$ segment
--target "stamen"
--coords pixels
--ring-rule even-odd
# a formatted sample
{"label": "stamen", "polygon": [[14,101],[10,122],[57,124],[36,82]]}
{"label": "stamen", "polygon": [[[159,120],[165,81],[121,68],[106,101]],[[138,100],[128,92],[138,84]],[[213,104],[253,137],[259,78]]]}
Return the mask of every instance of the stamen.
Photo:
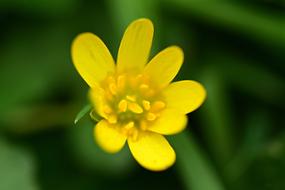
{"label": "stamen", "polygon": [[126,98],[130,101],[135,102],[136,100],[136,96],[132,95],[127,95]]}
{"label": "stamen", "polygon": [[103,111],[105,112],[103,113],[109,114],[113,112],[113,111],[110,106],[106,105],[104,105]]}
{"label": "stamen", "polygon": [[113,96],[110,91],[105,91],[105,96],[107,100],[112,101],[113,100]]}
{"label": "stamen", "polygon": [[117,86],[119,90],[123,90],[125,86],[126,80],[126,76],[125,75],[122,75],[118,76],[117,82]]}
{"label": "stamen", "polygon": [[146,130],[147,128],[147,124],[145,120],[142,120],[140,123],[140,127],[142,130]]}
{"label": "stamen", "polygon": [[112,76],[108,76],[107,81],[109,83],[114,83],[115,82],[115,78]]}
{"label": "stamen", "polygon": [[123,127],[126,129],[130,129],[134,127],[134,122],[132,121],[130,122]]}
{"label": "stamen", "polygon": [[112,94],[115,95],[117,94],[117,85],[116,87],[115,83],[110,83],[109,86],[109,88]]}
{"label": "stamen", "polygon": [[145,91],[145,93],[144,93],[146,97],[152,97],[155,93],[156,92],[152,89],[147,89],[149,90]]}
{"label": "stamen", "polygon": [[146,100],[143,100],[142,103],[145,110],[149,110],[150,108],[150,102]]}
{"label": "stamen", "polygon": [[157,116],[153,113],[149,112],[146,117],[148,121],[154,121],[155,120]]}
{"label": "stamen", "polygon": [[144,75],[140,74],[136,76],[136,80],[141,81],[143,77],[143,76]]}
{"label": "stamen", "polygon": [[103,108],[104,116],[109,123],[115,125],[121,133],[125,135],[132,140],[136,141],[143,133],[140,132],[147,130],[151,123],[159,118],[161,110],[166,107],[166,103],[163,101],[157,100],[157,97],[160,93],[159,89],[153,88],[146,75],[130,75],[122,73],[118,75],[110,76],[102,83],[105,92],[104,95]]}
{"label": "stamen", "polygon": [[122,112],[126,112],[128,104],[126,100],[124,99],[120,101],[118,105],[119,111]]}
{"label": "stamen", "polygon": [[133,112],[138,114],[143,113],[143,109],[142,108],[139,104],[131,102],[128,103],[128,108]]}
{"label": "stamen", "polygon": [[150,87],[146,84],[141,84],[139,88],[142,90],[145,90],[149,88]]}
{"label": "stamen", "polygon": [[156,103],[155,101],[151,107],[151,110],[156,111],[154,112],[159,111],[164,108],[165,108],[166,104],[162,101],[156,101]]}
{"label": "stamen", "polygon": [[109,123],[113,124],[117,123],[117,116],[113,114],[109,116],[107,117],[109,118],[107,118],[109,122]]}
{"label": "stamen", "polygon": [[136,141],[138,138],[138,130],[137,129],[133,129],[131,133],[131,137],[133,141]]}

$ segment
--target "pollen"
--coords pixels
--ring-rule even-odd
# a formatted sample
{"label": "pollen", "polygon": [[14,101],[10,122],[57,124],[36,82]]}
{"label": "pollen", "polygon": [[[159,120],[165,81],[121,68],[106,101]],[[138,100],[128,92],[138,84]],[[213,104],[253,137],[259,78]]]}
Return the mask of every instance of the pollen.
{"label": "pollen", "polygon": [[143,100],[142,103],[145,110],[149,110],[150,108],[150,102],[146,100]]}
{"label": "pollen", "polygon": [[123,73],[123,74],[109,76],[103,81],[101,85],[105,91],[105,99],[103,107],[103,112],[106,114],[105,119],[111,124],[116,124],[120,132],[134,140],[138,138],[140,131],[144,131],[154,122],[160,117],[160,113],[166,106],[163,100],[163,97],[160,93],[159,89],[156,89],[155,86],[146,79],[149,78],[141,74],[139,75],[135,75],[127,74]]}
{"label": "pollen", "polygon": [[149,112],[146,117],[148,121],[152,121],[156,119],[156,115],[153,113]]}
{"label": "pollen", "polygon": [[109,123],[113,124],[117,123],[117,116],[115,115],[109,115],[108,119]]}
{"label": "pollen", "polygon": [[146,84],[141,84],[140,87],[141,90],[145,90],[149,88],[150,87]]}
{"label": "pollen", "polygon": [[109,114],[113,112],[113,110],[109,107],[111,106],[105,105],[104,104],[104,108],[102,109],[104,109],[104,113]]}
{"label": "pollen", "polygon": [[162,101],[158,101],[154,102],[151,108],[152,110],[156,112],[159,111],[160,111],[166,107],[166,104]]}
{"label": "pollen", "polygon": [[127,95],[126,98],[130,101],[135,102],[136,100],[136,96],[132,95]]}
{"label": "pollen", "polygon": [[109,86],[109,88],[110,92],[114,95],[116,95],[117,91],[117,85],[116,87],[115,83],[111,83]]}
{"label": "pollen", "polygon": [[118,106],[119,112],[126,112],[127,110],[128,102],[124,99],[123,99],[119,102]]}
{"label": "pollen", "polygon": [[124,75],[120,75],[119,77],[118,75],[117,86],[119,90],[123,90],[125,86],[126,80],[126,76]]}
{"label": "pollen", "polygon": [[123,127],[126,129],[130,129],[134,127],[134,122],[132,121],[130,122]]}
{"label": "pollen", "polygon": [[129,110],[130,110],[134,113],[139,114],[143,113],[143,109],[142,108],[139,104],[131,102],[129,102],[128,106]]}

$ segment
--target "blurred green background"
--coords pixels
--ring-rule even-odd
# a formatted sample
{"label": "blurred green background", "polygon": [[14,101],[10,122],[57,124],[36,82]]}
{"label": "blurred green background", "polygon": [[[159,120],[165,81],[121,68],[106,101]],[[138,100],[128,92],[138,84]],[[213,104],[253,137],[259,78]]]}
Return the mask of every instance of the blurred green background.
{"label": "blurred green background", "polygon": [[[139,189],[236,190],[280,190],[285,189],[285,67],[285,0],[220,0],[216,1],[204,0],[109,0],[105,1],[83,0],[0,0],[0,84],[1,88],[0,99],[0,190],[50,190]],[[82,118],[75,127],[73,123],[75,116],[87,102],[87,86],[73,67],[70,57],[70,45],[75,36],[82,32],[92,32],[101,37],[115,57],[123,31],[130,22],[141,17],[148,17],[154,22],[155,32],[152,56],[169,45],[179,45],[184,49],[185,61],[177,79],[191,79],[199,81],[205,85],[208,93],[207,100],[199,110],[189,115],[188,128],[183,133],[168,138],[177,152],[177,163],[167,171],[155,173],[143,169],[135,163],[127,147],[117,155],[109,155],[100,150],[94,142],[92,135],[93,124],[88,117]]]}

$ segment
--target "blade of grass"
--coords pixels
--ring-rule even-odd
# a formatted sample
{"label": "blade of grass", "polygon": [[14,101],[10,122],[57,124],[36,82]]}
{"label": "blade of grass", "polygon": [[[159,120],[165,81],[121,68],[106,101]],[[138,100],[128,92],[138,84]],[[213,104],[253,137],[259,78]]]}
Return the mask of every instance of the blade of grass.
{"label": "blade of grass", "polygon": [[176,151],[177,155],[177,164],[176,162],[177,169],[187,188],[193,190],[221,190],[225,189],[223,185],[216,172],[211,165],[196,143],[193,136],[189,135],[185,132],[170,138],[169,138]]}
{"label": "blade of grass", "polygon": [[201,118],[203,133],[205,136],[206,141],[211,152],[214,156],[215,160],[219,165],[221,167],[232,158],[233,152],[236,140],[235,141],[234,120],[233,115],[231,108],[230,102],[224,81],[219,75],[219,74],[214,67],[207,67],[201,75],[202,84],[204,84],[207,90],[207,98],[204,104],[201,109],[201,113],[203,114],[203,118]]}
{"label": "blade of grass", "polygon": [[240,57],[229,51],[224,50],[222,51],[213,51],[204,56],[206,57],[203,62],[213,66],[211,68],[215,68],[217,72],[216,75],[220,77],[228,86],[236,87],[236,88],[244,93],[248,94],[270,104],[281,107],[285,105],[284,97],[285,93],[284,78],[274,73],[255,61],[247,58]]}
{"label": "blade of grass", "polygon": [[[158,1],[148,0],[139,0],[135,1],[131,0],[123,0],[117,1],[109,0],[107,1],[111,16],[114,21],[114,24],[118,32],[116,33],[117,35],[117,39],[120,39],[123,34],[124,31],[130,22],[134,21],[135,19],[142,18],[147,18],[151,19],[154,23],[155,27],[155,31],[156,31],[160,28],[159,25],[160,20],[158,17],[156,9]],[[152,50],[157,50],[159,45],[158,43],[160,38],[159,35],[154,37],[157,39],[153,41]],[[127,7],[128,11],[125,11]]]}
{"label": "blade of grass", "polygon": [[285,48],[285,17],[271,12],[267,12],[263,11],[244,5],[240,3],[229,1],[212,1],[206,0],[202,1],[194,0],[167,0],[167,5],[174,9],[181,11],[188,15],[193,15],[210,23],[214,25],[218,25],[223,26],[229,28],[234,31],[237,31],[243,33],[260,42],[266,42],[270,44],[279,45]]}

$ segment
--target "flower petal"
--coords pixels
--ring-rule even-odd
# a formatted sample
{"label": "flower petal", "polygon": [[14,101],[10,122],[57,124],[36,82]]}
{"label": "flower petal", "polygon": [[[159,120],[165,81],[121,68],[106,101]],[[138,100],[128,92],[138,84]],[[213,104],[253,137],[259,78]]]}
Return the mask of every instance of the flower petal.
{"label": "flower petal", "polygon": [[190,80],[186,80],[184,81],[180,81],[172,83],[165,89],[164,89],[163,93],[165,97],[168,109],[169,108],[174,108],[180,110],[184,113],[186,114],[193,111],[199,107],[203,102],[205,99],[206,95],[206,91],[203,86],[199,83],[195,81]]}
{"label": "flower petal", "polygon": [[77,70],[90,87],[92,87],[104,79],[108,73],[113,73],[115,69],[114,61],[108,49],[105,45],[100,39],[100,38],[95,35],[91,33],[83,33],[78,35],[73,42],[72,47],[72,59],[75,66]]}
{"label": "flower petal", "polygon": [[114,125],[110,125],[107,121],[103,120],[102,120],[95,126],[94,131],[94,133],[95,139],[99,146],[104,150],[109,153],[115,153],[121,150],[123,147],[126,141],[126,136],[119,132]]}
{"label": "flower petal", "polygon": [[158,171],[164,170],[171,166],[175,162],[176,156],[174,151],[166,139],[161,135],[156,133],[150,132],[143,132],[141,131],[137,140],[133,142],[132,138],[128,139],[128,144],[131,152],[138,163],[149,170]]}
{"label": "flower petal", "polygon": [[118,72],[120,73],[126,71],[141,71],[146,63],[147,63],[148,58],[151,47],[153,35],[153,31],[154,31],[152,22],[148,19],[138,19],[131,23],[126,30],[123,37],[120,45],[118,54],[117,63]]}
{"label": "flower petal", "polygon": [[148,130],[161,134],[166,135],[170,135],[178,133],[182,131],[186,127],[187,123],[187,117],[185,114],[178,110],[174,109],[166,109],[162,111],[160,117],[150,126],[149,126]]}
{"label": "flower petal", "polygon": [[89,91],[88,96],[89,94],[89,99],[90,99],[92,104],[94,107],[94,108],[99,115],[105,118],[106,118],[106,114],[104,112],[104,105],[106,105],[106,102],[104,92],[105,94],[104,90],[97,85],[94,85]]}
{"label": "flower petal", "polygon": [[164,87],[170,83],[174,78],[177,74],[183,62],[183,57],[184,57],[182,49],[176,46],[172,46],[165,49],[156,55],[146,66],[144,72],[147,75],[158,85]]}

